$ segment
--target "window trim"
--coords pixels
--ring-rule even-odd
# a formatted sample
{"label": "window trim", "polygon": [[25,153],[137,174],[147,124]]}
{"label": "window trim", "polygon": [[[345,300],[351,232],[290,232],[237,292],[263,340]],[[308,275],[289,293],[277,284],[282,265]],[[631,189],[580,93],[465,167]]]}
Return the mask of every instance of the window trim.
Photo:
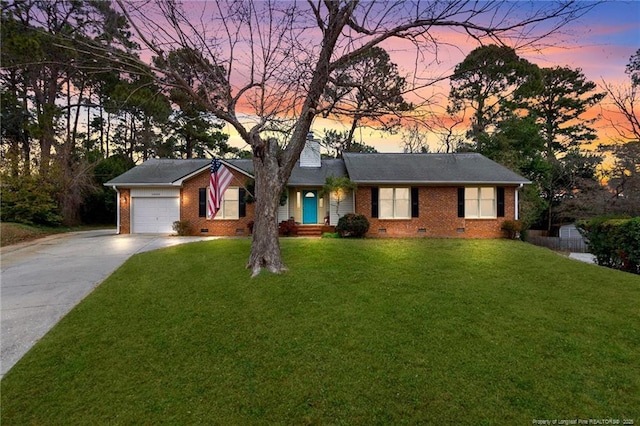
{"label": "window trim", "polygon": [[[498,192],[497,187],[493,186],[467,186],[459,190],[459,196],[463,193],[462,203],[464,207],[464,219],[497,219],[498,215],[498,202],[497,204]],[[492,210],[491,215],[483,215],[482,204],[483,200],[487,201],[489,198],[482,199],[482,189],[491,189],[493,193],[492,204]],[[478,215],[471,215],[466,205],[468,200],[476,200],[476,205],[475,212],[478,212]],[[475,189],[477,193],[477,198],[467,198],[467,191]],[[460,199],[459,201],[459,214],[460,212]]]}
{"label": "window trim", "polygon": [[[236,186],[229,186],[225,191],[222,198],[220,210],[217,213],[213,219],[211,217],[207,211],[207,220],[238,220],[242,217],[241,212],[241,204],[242,204],[240,187]],[[236,202],[237,214],[231,217],[224,217],[224,209],[227,202]],[[236,190],[238,198],[233,200],[226,200],[228,190]],[[209,191],[207,191],[207,204],[209,201]]]}
{"label": "window trim", "polygon": [[[390,189],[393,191],[393,195],[391,199],[385,199],[384,200],[378,195],[377,203],[378,207],[378,218],[382,220],[411,220],[413,208],[412,207],[412,188],[409,186],[403,187],[380,187],[379,190],[386,189]],[[397,216],[397,203],[399,200],[396,195],[398,189],[406,190],[408,195],[406,208],[407,214],[406,216]],[[383,202],[387,202],[391,200],[392,204],[392,216],[383,216],[381,213],[381,207]]]}

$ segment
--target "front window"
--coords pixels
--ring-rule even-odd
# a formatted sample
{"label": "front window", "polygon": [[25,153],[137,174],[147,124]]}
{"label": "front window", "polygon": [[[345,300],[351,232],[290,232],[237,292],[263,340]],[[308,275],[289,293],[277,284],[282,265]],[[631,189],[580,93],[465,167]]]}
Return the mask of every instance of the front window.
{"label": "front window", "polygon": [[465,218],[496,218],[496,189],[493,187],[467,187],[465,190]]}
{"label": "front window", "polygon": [[406,187],[407,188],[380,188],[379,193],[379,218],[384,219],[408,219],[411,217],[410,188]]}
{"label": "front window", "polygon": [[214,219],[239,219],[239,187],[228,187],[223,196],[221,204],[220,209],[217,213]]}

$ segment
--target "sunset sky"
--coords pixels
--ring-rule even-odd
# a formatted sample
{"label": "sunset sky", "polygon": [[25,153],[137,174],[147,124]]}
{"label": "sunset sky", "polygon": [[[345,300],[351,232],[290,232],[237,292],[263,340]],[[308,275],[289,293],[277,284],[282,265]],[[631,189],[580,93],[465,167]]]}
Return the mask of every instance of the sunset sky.
{"label": "sunset sky", "polygon": [[[520,55],[542,67],[567,66],[574,69],[580,68],[588,79],[600,84],[603,80],[609,83],[628,83],[628,78],[624,72],[630,58],[640,46],[640,1],[613,1],[598,5],[587,15],[563,29],[563,33],[548,41],[549,46],[539,51],[519,51]],[[447,75],[477,44],[463,35],[456,33],[448,33],[441,36],[450,46],[446,46],[439,52],[438,65],[429,64],[429,74]],[[384,135],[365,129],[361,134],[363,142],[374,147],[381,152],[402,152],[400,135]],[[415,56],[410,54],[400,46],[389,43],[382,46],[389,51],[393,61],[397,63],[401,71],[411,72],[414,68]],[[336,120],[317,119],[311,129],[320,137],[324,129],[332,128],[339,130],[346,129],[345,125]],[[435,94],[441,106],[449,89],[448,80],[437,87],[431,88],[427,96]],[[596,124],[600,138],[599,142],[609,142],[610,125],[603,119]],[[231,135],[232,144],[239,147],[247,147],[228,125],[227,130]],[[428,140],[432,151],[436,150],[439,144],[435,135],[429,135]],[[588,117],[596,116],[602,112],[600,106],[589,112]]]}

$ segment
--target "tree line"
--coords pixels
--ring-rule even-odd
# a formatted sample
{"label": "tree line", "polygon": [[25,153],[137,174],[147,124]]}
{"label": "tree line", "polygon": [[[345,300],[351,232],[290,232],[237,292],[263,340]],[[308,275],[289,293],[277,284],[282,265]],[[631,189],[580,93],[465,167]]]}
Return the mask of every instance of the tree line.
{"label": "tree line", "polygon": [[[132,167],[135,163],[152,157],[189,158],[203,156],[208,152],[218,155],[237,155],[239,150],[230,146],[221,121],[178,90],[164,91],[150,76],[152,72],[139,62],[134,66],[126,66],[113,52],[133,58],[140,56],[140,46],[133,41],[126,19],[107,2],[54,0],[50,1],[27,0],[18,2],[2,1],[1,32],[2,42],[1,57],[2,181],[2,220],[44,224],[113,223],[115,216],[115,192],[101,184]],[[171,59],[179,63],[182,59],[177,51]]]}
{"label": "tree line", "polygon": [[[638,133],[637,98],[640,49],[631,57],[625,70],[630,80],[623,88],[604,83],[601,90],[595,82],[587,80],[582,70],[568,67],[540,67],[518,56],[515,50],[507,46],[487,45],[475,49],[457,66],[451,79],[448,112],[453,123],[469,122],[469,127],[462,137],[453,144],[457,151],[475,151],[495,160],[528,178],[533,183],[524,189],[522,218],[525,226],[550,230],[553,225],[600,215],[638,215],[640,211],[640,131]],[[614,99],[614,111],[624,116],[624,120],[610,123],[617,131],[618,137],[606,144],[593,145],[598,137],[594,125],[597,117],[585,118],[586,111],[602,104],[606,96]],[[614,160],[612,165],[602,165],[607,154]]]}

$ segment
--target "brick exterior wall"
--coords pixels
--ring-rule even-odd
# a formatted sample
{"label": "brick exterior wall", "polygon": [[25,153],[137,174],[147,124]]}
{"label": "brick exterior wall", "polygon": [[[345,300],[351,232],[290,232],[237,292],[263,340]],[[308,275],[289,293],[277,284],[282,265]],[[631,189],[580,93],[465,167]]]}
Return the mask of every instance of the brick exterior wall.
{"label": "brick exterior wall", "polygon": [[419,217],[408,219],[385,219],[371,218],[371,186],[359,186],[356,193],[355,209],[357,214],[364,214],[370,222],[370,228],[367,237],[438,237],[461,238],[502,238],[506,234],[501,230],[502,224],[505,220],[513,220],[515,216],[514,206],[515,198],[515,187],[505,187],[505,216],[494,219],[466,219],[457,217],[457,187],[419,187]]}
{"label": "brick exterior wall", "polygon": [[131,201],[130,190],[126,188],[119,188],[120,218],[120,234],[127,234],[131,233]]}
{"label": "brick exterior wall", "polygon": [[[233,236],[244,236],[249,235],[248,222],[253,220],[255,204],[246,204],[246,216],[235,220],[220,219],[210,220],[205,217],[199,217],[199,188],[208,188],[209,182],[209,171],[207,170],[185,181],[181,190],[181,199],[180,214],[181,220],[189,220],[189,235]],[[233,169],[229,168],[234,177],[230,185],[232,187],[243,187],[249,178],[245,175]]]}
{"label": "brick exterior wall", "polygon": [[[207,170],[184,182],[180,195],[180,219],[189,221],[189,235],[231,236],[244,236],[249,235],[248,222],[254,219],[254,204],[246,204],[246,216],[235,220],[228,220],[222,219],[210,220],[205,217],[199,217],[199,189],[209,187],[209,171]],[[130,188],[119,188],[120,194],[120,234],[131,234],[131,203]],[[234,176],[230,186],[243,187],[248,178],[235,170],[229,169]]]}

